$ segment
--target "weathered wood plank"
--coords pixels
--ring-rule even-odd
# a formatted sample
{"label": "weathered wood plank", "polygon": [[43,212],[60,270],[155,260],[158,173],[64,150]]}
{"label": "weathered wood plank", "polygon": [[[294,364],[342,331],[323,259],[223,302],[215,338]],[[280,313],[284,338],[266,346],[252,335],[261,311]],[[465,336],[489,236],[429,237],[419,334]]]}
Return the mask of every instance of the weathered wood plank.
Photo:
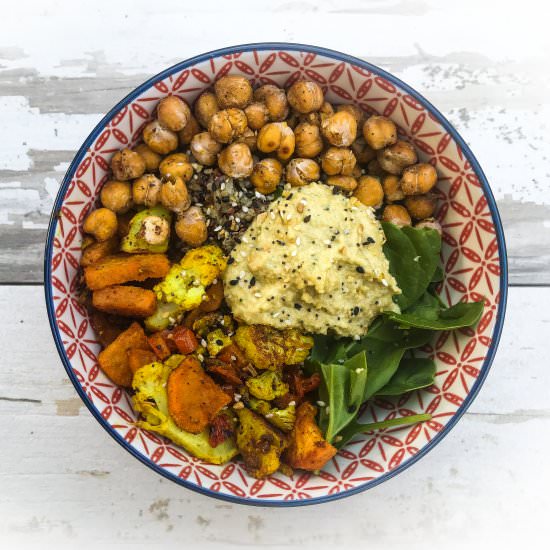
{"label": "weathered wood plank", "polygon": [[49,334],[40,287],[0,287],[0,333],[6,343],[0,373],[0,439],[4,450],[2,454],[0,504],[0,547],[25,547],[57,544],[62,548],[130,545],[137,549],[161,545],[166,548],[196,547],[201,549],[246,546],[257,548],[324,548],[365,546],[388,549],[474,546],[484,539],[501,548],[537,543],[546,531],[545,513],[550,503],[548,492],[539,490],[550,482],[549,469],[539,467],[550,451],[550,410],[547,397],[548,382],[547,354],[540,344],[546,336],[550,322],[550,289],[511,288],[507,323],[493,369],[473,406],[448,437],[432,452],[411,469],[370,492],[336,503],[299,510],[278,510],[243,507],[215,501],[190,492],[156,476],[116,445],[83,407],[66,377]]}

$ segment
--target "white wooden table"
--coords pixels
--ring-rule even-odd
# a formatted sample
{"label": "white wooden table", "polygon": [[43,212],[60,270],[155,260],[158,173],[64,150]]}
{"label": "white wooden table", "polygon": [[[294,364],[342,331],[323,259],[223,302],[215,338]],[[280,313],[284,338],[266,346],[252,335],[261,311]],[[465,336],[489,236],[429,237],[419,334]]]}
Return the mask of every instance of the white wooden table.
{"label": "white wooden table", "polygon": [[[247,0],[229,2],[133,1],[73,2],[49,0],[7,3],[0,20],[0,331],[0,548],[86,548],[92,546],[146,548],[361,548],[486,548],[547,547],[540,541],[549,534],[550,371],[546,344],[550,336],[550,83],[548,15],[537,0],[486,2],[479,1],[321,0],[278,3]],[[305,42],[325,46],[360,56],[393,72],[424,94],[449,117],[472,147],[492,184],[504,223],[509,253],[511,290],[503,338],[490,375],[475,403],[447,438],[417,465],[375,489],[343,501],[300,509],[266,509],[227,504],[190,492],[157,476],[116,445],[81,404],[63,370],[50,335],[43,299],[42,259],[46,225],[59,182],[77,148],[103,114],[138,83],[171,64],[204,51],[227,45],[264,40]]]}

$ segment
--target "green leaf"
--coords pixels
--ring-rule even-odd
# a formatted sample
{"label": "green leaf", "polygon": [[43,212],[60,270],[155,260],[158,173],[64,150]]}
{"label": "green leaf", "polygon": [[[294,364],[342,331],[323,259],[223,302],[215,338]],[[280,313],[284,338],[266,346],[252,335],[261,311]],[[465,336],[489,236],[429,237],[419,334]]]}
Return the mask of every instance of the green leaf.
{"label": "green leaf", "polygon": [[420,347],[428,343],[433,338],[433,332],[429,330],[417,329],[413,328],[409,329],[403,329],[396,323],[383,316],[379,316],[369,329],[367,336],[368,339],[380,340],[386,342],[395,344],[402,348],[409,349]]}
{"label": "green leaf", "polygon": [[397,396],[411,391],[430,386],[434,383],[436,368],[433,360],[425,358],[403,358],[397,370],[388,383],[377,392],[377,395],[384,396]]}
{"label": "green leaf", "polygon": [[440,262],[439,257],[441,246],[441,237],[435,229],[406,227],[400,228],[388,222],[383,222],[382,224],[386,237],[386,242],[383,248],[384,253],[389,261],[389,268],[403,294],[396,296],[396,302],[403,311],[419,299],[429,286]]}
{"label": "green leaf", "polygon": [[438,316],[434,318],[432,310],[428,308],[413,308],[410,313],[406,312],[401,314],[391,312],[386,314],[389,319],[396,322],[402,327],[411,327],[415,328],[439,331],[452,330],[471,326],[478,322],[482,314],[484,306],[484,301],[469,303],[459,303],[446,309],[440,309]]}
{"label": "green leaf", "polygon": [[331,442],[337,434],[355,418],[362,402],[368,373],[365,353],[361,352],[350,358],[342,364],[334,363],[327,364],[316,362],[309,362],[308,369],[314,369],[322,375],[322,382],[319,393],[320,400],[326,405],[320,406],[320,418],[319,423],[327,441]]}
{"label": "green leaf", "polygon": [[439,263],[437,266],[433,276],[432,275],[431,283],[438,283],[444,280],[444,272],[442,267]]}
{"label": "green leaf", "polygon": [[433,416],[430,414],[417,414],[378,422],[361,424],[355,421],[351,423],[341,432],[340,437],[334,445],[339,449],[349,442],[355,435],[362,433],[399,426],[409,425],[430,420]]}

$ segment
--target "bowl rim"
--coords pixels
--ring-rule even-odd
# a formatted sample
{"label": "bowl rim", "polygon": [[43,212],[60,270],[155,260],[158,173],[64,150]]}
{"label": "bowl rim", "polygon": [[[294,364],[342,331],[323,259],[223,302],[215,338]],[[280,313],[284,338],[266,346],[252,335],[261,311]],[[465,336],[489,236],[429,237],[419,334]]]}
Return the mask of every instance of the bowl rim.
{"label": "bowl rim", "polygon": [[[486,378],[497,350],[505,318],[508,284],[508,271],[505,238],[497,206],[487,179],[478,161],[464,140],[443,114],[418,92],[395,76],[371,63],[350,55],[331,49],[299,43],[271,42],[260,42],[225,47],[197,55],[173,65],[153,76],[135,88],[115,105],[99,122],[84,141],[69,166],[58,191],[48,226],[44,258],[44,288],[48,319],[57,350],[67,374],[79,396],[90,412],[113,439],[138,460],[162,476],[198,493],[229,502],[254,506],[281,507],[304,506],[329,502],[360,493],[387,481],[411,466],[436,446],[451,430],[473,402]],[[300,500],[279,500],[242,497],[219,493],[190,482],[162,468],[143,455],[122,437],[101,415],[84,391],[75,374],[65,351],[56,321],[51,284],[51,263],[57,222],[66,192],[76,170],[85,155],[108,121],[130,102],[151,87],[156,82],[184,69],[216,57],[257,50],[296,51],[317,54],[360,67],[381,76],[400,88],[420,102],[439,122],[458,144],[479,180],[495,226],[499,256],[500,276],[500,297],[492,340],[477,379],[460,407],[440,432],[413,456],[404,461],[396,468],[371,481],[354,488],[329,495]]]}

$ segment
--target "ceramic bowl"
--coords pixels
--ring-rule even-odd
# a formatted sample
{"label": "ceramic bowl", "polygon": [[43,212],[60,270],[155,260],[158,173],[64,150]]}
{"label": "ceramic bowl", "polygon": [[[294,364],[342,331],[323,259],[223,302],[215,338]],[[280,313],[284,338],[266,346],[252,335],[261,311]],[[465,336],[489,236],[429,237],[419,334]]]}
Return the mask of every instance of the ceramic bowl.
{"label": "ceramic bowl", "polygon": [[[320,503],[352,495],[388,480],[417,461],[441,441],[467,409],[485,380],[496,350],[504,318],[507,283],[506,252],[501,224],[491,189],[475,157],[459,134],[437,109],[413,89],[390,74],[362,60],[335,51],[299,44],[262,43],[226,48],[194,57],[161,72],[131,92],[104,117],[85,141],[67,171],[56,199],[48,232],[45,257],[45,284],[46,302],[53,336],[66,372],[86,406],[108,433],[125,449],[154,471],[185,487],[210,496],[239,503],[278,506]],[[110,381],[98,367],[97,357],[100,347],[76,293],[82,233],[81,224],[107,178],[110,156],[119,149],[135,144],[159,100],[173,93],[192,104],[198,95],[226,73],[244,75],[256,85],[271,83],[286,87],[298,79],[312,79],[324,88],[328,102],[353,103],[368,113],[384,114],[397,124],[400,134],[414,143],[423,161],[432,163],[440,175],[438,216],[443,228],[443,261],[445,276],[439,292],[444,301],[485,300],[484,314],[476,328],[442,334],[425,348],[425,354],[435,360],[438,369],[434,386],[393,399],[377,399],[365,412],[363,420],[381,420],[419,412],[432,413],[433,419],[427,423],[364,434],[348,444],[317,474],[296,471],[292,478],[279,474],[258,481],[247,474],[239,460],[219,467],[205,464],[163,438],[136,427],[130,396]],[[107,440],[97,440],[92,445],[108,445]]]}

